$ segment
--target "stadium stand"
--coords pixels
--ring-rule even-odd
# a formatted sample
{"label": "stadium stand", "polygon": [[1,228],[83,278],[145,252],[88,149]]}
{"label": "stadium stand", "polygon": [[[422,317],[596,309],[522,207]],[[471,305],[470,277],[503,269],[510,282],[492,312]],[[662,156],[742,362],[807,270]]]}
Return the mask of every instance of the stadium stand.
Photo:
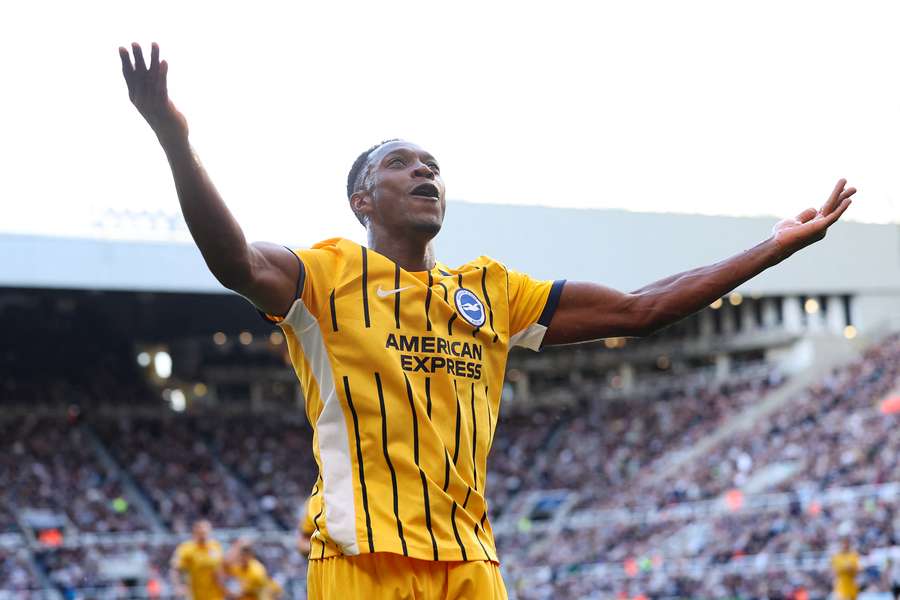
{"label": "stadium stand", "polygon": [[178,533],[189,533],[193,521],[206,517],[221,527],[232,528],[251,526],[268,528],[258,501],[244,485],[231,476],[204,441],[196,419],[190,418],[124,418],[97,421],[94,426],[107,446],[132,475],[169,529]]}
{"label": "stadium stand", "polygon": [[117,498],[121,502],[125,494],[117,475],[103,466],[85,438],[84,430],[65,419],[23,417],[12,421],[0,422],[0,495],[5,510],[0,515],[4,518],[3,529],[8,531],[14,528],[14,521],[9,521],[15,512],[48,511],[61,515],[77,530],[91,532],[111,532],[141,530],[149,526],[136,511],[115,510]]}
{"label": "stadium stand", "polygon": [[[663,458],[699,443],[793,380],[778,358],[797,336],[777,337],[777,345],[730,350],[728,360],[689,345],[697,327],[689,323],[661,338],[628,342],[627,347],[596,345],[511,357],[510,376],[489,465],[488,497],[507,585],[513,598],[644,597],[818,598],[827,596],[831,581],[829,559],[844,534],[864,557],[863,583],[873,590],[883,585],[884,555],[900,541],[897,415],[879,404],[900,387],[900,336],[894,334],[872,344],[860,357],[824,375],[759,420],[753,420],[670,474],[663,471]],[[97,300],[51,293],[0,310],[0,324],[33,341],[22,352],[0,351],[4,407],[0,424],[0,599],[41,597],[76,598],[171,598],[168,563],[174,545],[184,540],[194,518],[210,518],[220,542],[250,534],[261,560],[293,598],[302,598],[306,563],[294,547],[298,513],[316,475],[306,417],[290,392],[267,402],[269,388],[253,389],[251,382],[283,366],[283,348],[261,322],[246,345],[233,330],[220,345],[207,329],[169,343],[177,364],[165,381],[134,365],[141,347],[126,324],[139,312],[137,299]],[[47,362],[45,374],[28,366],[56,327],[67,345],[94,331],[84,355]],[[163,399],[163,390],[184,389],[190,400],[182,413]],[[172,332],[148,327],[140,337],[156,345]],[[210,382],[206,396],[189,392],[200,381]],[[221,391],[209,373],[221,374]]]}

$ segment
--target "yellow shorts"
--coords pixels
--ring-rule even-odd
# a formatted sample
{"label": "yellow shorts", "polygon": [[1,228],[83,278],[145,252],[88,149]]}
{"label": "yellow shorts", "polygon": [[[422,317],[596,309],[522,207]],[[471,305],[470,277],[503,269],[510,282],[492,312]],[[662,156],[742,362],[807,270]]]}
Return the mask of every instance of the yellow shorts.
{"label": "yellow shorts", "polygon": [[507,600],[507,593],[500,574],[499,564],[487,561],[474,561],[458,562],[421,560],[388,553],[369,553],[356,556],[337,556],[309,561],[307,582],[309,600],[399,600],[403,599],[442,600]]}

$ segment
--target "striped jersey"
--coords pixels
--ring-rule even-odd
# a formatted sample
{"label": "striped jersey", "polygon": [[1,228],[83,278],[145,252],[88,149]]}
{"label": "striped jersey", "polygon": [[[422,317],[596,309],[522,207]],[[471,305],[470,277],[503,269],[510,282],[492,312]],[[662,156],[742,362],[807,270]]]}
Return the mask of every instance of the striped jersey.
{"label": "striped jersey", "polygon": [[537,281],[484,256],[452,270],[439,262],[431,271],[409,272],[379,253],[344,239],[329,239],[297,253],[304,279],[299,295],[285,318],[269,316],[284,329],[291,360],[304,392],[307,414],[313,429],[313,452],[320,471],[309,504],[314,509],[311,559],[376,552],[388,552],[425,560],[497,560],[485,497],[486,462],[495,432],[508,350],[515,344],[538,350],[561,293],[563,282]]}

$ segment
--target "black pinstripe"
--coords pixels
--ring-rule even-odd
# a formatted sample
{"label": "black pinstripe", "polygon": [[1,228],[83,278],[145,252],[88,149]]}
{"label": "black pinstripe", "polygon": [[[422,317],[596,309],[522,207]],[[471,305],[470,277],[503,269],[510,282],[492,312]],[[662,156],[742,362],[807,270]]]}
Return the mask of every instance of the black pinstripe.
{"label": "black pinstripe", "polygon": [[374,552],[373,535],[370,514],[368,504],[367,488],[365,480],[363,456],[362,454],[358,418],[357,413],[353,404],[349,384],[348,376],[343,376],[343,382],[348,405],[350,409],[353,421],[356,444],[358,469],[363,505],[365,516],[369,548],[370,552]]}
{"label": "black pinstripe", "polygon": [[[394,306],[395,326],[398,330],[400,327],[400,299],[401,293],[397,291],[394,294]],[[394,290],[400,290],[400,269],[399,265],[395,264],[395,273]]]}
{"label": "black pinstripe", "polygon": [[362,253],[362,273],[361,277],[362,287],[362,296],[364,319],[365,327],[369,329],[370,323],[367,286],[368,285],[367,264],[367,247],[361,247]]}
{"label": "black pinstripe", "polygon": [[491,408],[491,404],[489,394],[489,389],[487,385],[485,385],[485,394],[488,416],[488,426],[489,430],[488,443],[488,447],[490,448],[492,444],[493,434],[493,417]]}
{"label": "black pinstripe", "polygon": [[[431,323],[429,311],[432,294],[433,278],[430,271],[428,274],[428,288],[426,292],[425,305],[426,327],[427,332],[432,330],[432,323]],[[430,417],[430,410],[429,415]]]}
{"label": "black pinstripe", "polygon": [[452,327],[455,320],[457,319],[458,315],[454,312],[448,322],[448,335],[452,336],[453,334]]}
{"label": "black pinstripe", "polygon": [[337,322],[335,306],[335,290],[333,289],[330,295],[330,307],[332,327],[334,332],[338,332],[338,327]]}
{"label": "black pinstripe", "polygon": [[393,498],[393,508],[398,530],[398,534],[401,544],[404,556],[408,556],[407,548],[403,532],[403,528],[401,520],[399,516],[399,504],[397,480],[396,473],[390,458],[387,441],[387,421],[383,391],[380,375],[376,371],[375,376],[376,386],[380,404],[382,423],[382,431],[383,453],[391,475]]}
{"label": "black pinstripe", "polygon": [[437,561],[439,555],[436,540],[432,530],[430,502],[428,490],[427,480],[424,472],[419,465],[419,454],[418,427],[417,414],[411,385],[408,378],[404,375],[406,386],[408,399],[413,420],[414,461],[419,471],[422,484],[425,513],[425,520],[427,529],[431,538],[433,550],[433,560]]}
{"label": "black pinstripe", "polygon": [[445,493],[449,486],[450,464],[450,460],[448,452],[445,447],[445,479],[444,484],[442,488]]}
{"label": "black pinstripe", "polygon": [[[321,506],[319,511],[313,519],[313,522],[315,526],[317,531],[319,531],[318,519],[320,518],[324,509],[324,501]],[[320,558],[324,558],[325,546],[324,542],[322,542],[322,548]]]}
{"label": "black pinstripe", "polygon": [[475,537],[481,547],[481,548],[484,553],[486,560],[491,560],[491,558],[485,547],[481,541],[479,537],[479,526],[477,523],[474,527],[474,531]]}
{"label": "black pinstripe", "polygon": [[[320,512],[313,519],[315,529],[313,533],[310,537],[310,555],[312,552],[312,538],[314,537],[316,532],[319,532],[319,528],[316,519],[320,516],[322,512],[320,508]],[[314,486],[314,487],[310,497],[314,497],[319,491],[318,480]],[[316,537],[316,541],[322,545],[322,554],[324,554],[325,543],[320,539]]]}
{"label": "black pinstripe", "polygon": [[438,285],[443,288],[443,292],[444,300],[445,302],[449,302],[449,298],[448,293],[449,295],[448,289],[444,283],[440,282],[439,281],[437,285]]}
{"label": "black pinstripe", "polygon": [[488,293],[486,285],[487,266],[482,268],[482,278],[481,282],[483,294],[488,308],[489,324],[492,332],[494,332],[493,342],[496,343],[499,339],[494,326],[492,306],[489,294]]}
{"label": "black pinstripe", "polygon": [[476,414],[474,381],[471,384],[471,402],[472,424],[472,449],[473,471],[473,475],[474,487],[477,492],[478,489],[478,476],[476,456],[477,450],[477,419]]}
{"label": "black pinstripe", "polygon": [[432,404],[431,391],[430,378],[425,376],[425,383],[426,405],[427,415],[430,420],[432,413]]}
{"label": "black pinstripe", "polygon": [[457,389],[456,380],[454,379],[453,383],[457,410],[456,414],[455,437],[455,446],[453,456],[453,462],[455,466],[458,460],[460,441],[461,417],[461,406],[459,402],[458,390]]}
{"label": "black pinstripe", "polygon": [[456,511],[458,506],[454,500],[452,504],[451,517],[451,522],[454,535],[459,546],[462,554],[462,560],[465,561],[467,560],[467,555],[465,547],[463,544],[458,531],[455,518]]}

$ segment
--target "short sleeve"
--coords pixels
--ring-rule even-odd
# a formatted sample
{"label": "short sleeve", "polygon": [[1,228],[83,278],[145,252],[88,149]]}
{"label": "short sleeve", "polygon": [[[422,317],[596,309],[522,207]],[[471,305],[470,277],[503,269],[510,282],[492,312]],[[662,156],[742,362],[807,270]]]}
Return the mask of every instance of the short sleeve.
{"label": "short sleeve", "polygon": [[518,345],[534,350],[539,350],[544,336],[556,310],[565,280],[538,280],[518,271],[508,270],[509,320],[510,346]]}
{"label": "short sleeve", "polygon": [[172,564],[175,569],[182,571],[189,569],[189,555],[184,544],[180,544],[175,551],[172,560]]}
{"label": "short sleeve", "polygon": [[[308,249],[292,250],[300,262],[300,275],[295,301],[299,298],[314,316],[318,317],[327,307],[337,278],[341,261],[341,251],[338,245],[339,239],[330,239],[316,244]],[[264,314],[265,318],[273,323],[280,323],[287,315],[278,315]]]}
{"label": "short sleeve", "polygon": [[268,575],[263,565],[258,562],[252,562],[244,587],[243,592],[248,593],[257,593],[265,589],[268,583]]}

